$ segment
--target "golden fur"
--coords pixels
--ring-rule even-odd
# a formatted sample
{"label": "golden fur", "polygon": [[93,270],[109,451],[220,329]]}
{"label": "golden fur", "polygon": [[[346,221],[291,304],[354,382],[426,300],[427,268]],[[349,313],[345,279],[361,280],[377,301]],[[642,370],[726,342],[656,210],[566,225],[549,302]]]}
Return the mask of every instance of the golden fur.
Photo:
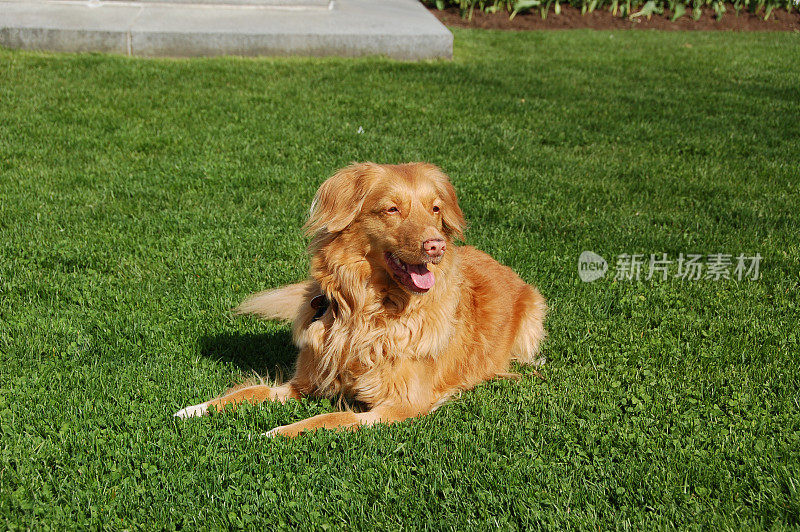
{"label": "golden fur", "polygon": [[[461,238],[465,223],[450,180],[436,167],[428,164],[380,165],[365,162],[345,168],[323,183],[316,195],[306,227],[310,237],[310,278],[304,282],[255,294],[238,306],[237,312],[293,321],[293,340],[300,350],[293,378],[279,387],[260,385],[236,389],[216,399],[180,411],[177,415],[185,418],[206,413],[211,404],[218,408],[243,401],[282,401],[303,396],[343,397],[365,405],[365,412],[340,412],[324,414],[271,430],[270,435],[294,436],[309,429],[354,427],[377,422],[392,422],[431,412],[457,392],[470,388],[485,380],[508,375],[511,359],[526,364],[540,364],[539,347],[544,335],[545,301],[538,291],[488,255],[470,246],[454,246],[454,241]],[[311,300],[322,293],[330,303],[326,312],[315,321]]]}

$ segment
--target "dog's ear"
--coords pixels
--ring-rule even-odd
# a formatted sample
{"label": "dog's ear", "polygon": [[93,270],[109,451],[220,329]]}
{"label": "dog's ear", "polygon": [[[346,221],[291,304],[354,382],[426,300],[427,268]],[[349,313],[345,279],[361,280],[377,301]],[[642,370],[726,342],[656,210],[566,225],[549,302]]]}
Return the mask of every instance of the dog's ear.
{"label": "dog's ear", "polygon": [[370,173],[379,170],[378,166],[372,163],[363,163],[352,165],[342,169],[323,183],[318,190],[312,203],[309,218],[304,227],[306,234],[310,236],[317,235],[321,232],[334,233],[340,232],[347,228],[356,218],[360,214],[364,200],[368,192],[368,181],[367,177]]}
{"label": "dog's ear", "polygon": [[466,224],[463,213],[458,203],[455,190],[447,177],[443,174],[444,179],[439,184],[439,193],[445,203],[442,213],[444,230],[449,239],[463,239],[465,226]]}

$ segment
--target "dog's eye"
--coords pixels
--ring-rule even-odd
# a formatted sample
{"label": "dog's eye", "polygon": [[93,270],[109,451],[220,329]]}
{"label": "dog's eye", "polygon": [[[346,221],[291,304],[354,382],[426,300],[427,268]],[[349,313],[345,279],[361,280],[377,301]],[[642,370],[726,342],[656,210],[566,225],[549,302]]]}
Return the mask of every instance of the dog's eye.
{"label": "dog's eye", "polygon": [[387,213],[393,214],[394,213],[398,213],[399,211],[397,207],[395,206],[393,206],[387,209]]}
{"label": "dog's eye", "polygon": [[438,213],[440,211],[440,207],[438,206],[433,206],[433,211],[434,213]]}

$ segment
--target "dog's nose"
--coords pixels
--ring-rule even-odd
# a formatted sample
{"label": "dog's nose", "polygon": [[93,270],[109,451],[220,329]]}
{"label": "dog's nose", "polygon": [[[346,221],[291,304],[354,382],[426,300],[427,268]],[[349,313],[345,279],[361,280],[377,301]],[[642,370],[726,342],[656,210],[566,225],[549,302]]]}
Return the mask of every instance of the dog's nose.
{"label": "dog's nose", "polygon": [[446,244],[444,240],[440,239],[429,239],[423,243],[423,248],[427,255],[433,258],[437,258],[442,256],[446,248]]}

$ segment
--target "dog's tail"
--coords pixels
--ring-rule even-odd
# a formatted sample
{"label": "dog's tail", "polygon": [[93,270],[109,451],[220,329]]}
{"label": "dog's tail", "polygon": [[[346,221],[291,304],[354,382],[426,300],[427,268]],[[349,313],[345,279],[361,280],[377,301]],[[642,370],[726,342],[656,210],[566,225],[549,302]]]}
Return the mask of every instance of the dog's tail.
{"label": "dog's tail", "polygon": [[307,296],[308,291],[312,289],[312,281],[308,280],[303,282],[285,286],[280,288],[263,291],[251,295],[233,310],[236,315],[246,314],[255,314],[264,319],[283,320],[294,320],[298,314]]}
{"label": "dog's tail", "polygon": [[540,353],[540,346],[546,335],[544,324],[547,307],[544,299],[537,289],[532,286],[526,285],[515,306],[515,313],[519,318],[519,327],[512,350],[513,358],[523,364],[528,364],[540,368],[547,360]]}

